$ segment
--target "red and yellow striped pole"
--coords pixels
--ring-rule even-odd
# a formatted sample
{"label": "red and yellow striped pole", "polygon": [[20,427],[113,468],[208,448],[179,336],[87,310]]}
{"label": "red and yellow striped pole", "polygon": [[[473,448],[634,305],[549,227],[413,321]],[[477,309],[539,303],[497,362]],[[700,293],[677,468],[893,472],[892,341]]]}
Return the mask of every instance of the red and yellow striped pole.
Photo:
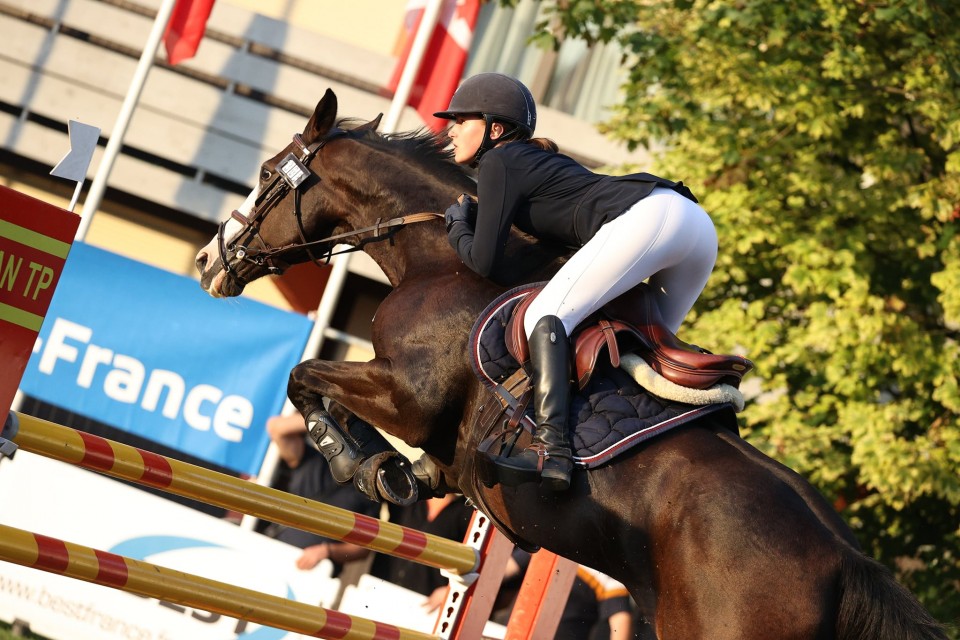
{"label": "red and yellow striped pole", "polygon": [[17,432],[8,437],[17,445],[27,451],[224,508],[335,539],[357,544],[377,551],[462,575],[477,571],[480,563],[479,553],[468,545],[393,524],[291,494],[66,427],[20,413],[14,412],[18,422]]}
{"label": "red and yellow striped pole", "polygon": [[344,640],[435,640],[435,636],[382,623],[208,579],[0,524],[0,559],[24,566],[178,604],[314,637]]}

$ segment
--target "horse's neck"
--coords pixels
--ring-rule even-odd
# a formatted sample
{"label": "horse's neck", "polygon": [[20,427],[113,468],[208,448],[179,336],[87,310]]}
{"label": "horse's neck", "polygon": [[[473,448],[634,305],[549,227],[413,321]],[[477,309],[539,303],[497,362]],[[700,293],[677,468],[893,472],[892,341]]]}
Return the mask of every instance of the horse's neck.
{"label": "horse's neck", "polygon": [[395,288],[411,277],[422,273],[435,274],[447,271],[451,268],[449,256],[444,252],[442,244],[446,244],[443,236],[436,230],[424,228],[428,224],[436,227],[443,230],[442,220],[429,220],[414,223],[399,229],[392,238],[366,244],[363,249],[383,271],[391,285]]}

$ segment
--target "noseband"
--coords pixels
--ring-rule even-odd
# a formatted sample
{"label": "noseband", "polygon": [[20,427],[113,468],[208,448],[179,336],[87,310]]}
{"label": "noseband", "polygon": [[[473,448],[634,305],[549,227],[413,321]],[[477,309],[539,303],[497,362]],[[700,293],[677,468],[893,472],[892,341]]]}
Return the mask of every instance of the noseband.
{"label": "noseband", "polygon": [[[398,229],[407,224],[434,219],[443,219],[442,214],[429,212],[418,213],[383,221],[379,218],[375,225],[309,242],[304,231],[301,204],[302,193],[300,186],[313,174],[308,166],[321,149],[331,140],[347,135],[347,131],[337,128],[321,140],[307,146],[299,133],[293,135],[293,141],[300,150],[300,157],[291,152],[277,164],[276,174],[267,186],[258,194],[249,217],[237,210],[233,210],[230,217],[244,225],[234,237],[239,238],[250,237],[247,245],[227,244],[225,238],[226,221],[221,222],[218,231],[218,252],[224,272],[243,285],[249,283],[229,263],[230,254],[243,262],[247,262],[266,269],[270,274],[279,275],[290,265],[281,257],[295,251],[305,251],[312,261],[320,265],[327,264],[332,256],[359,250],[366,244],[391,238]],[[260,227],[267,214],[282,201],[292,189],[294,196],[294,210],[300,242],[271,248],[260,235]],[[336,252],[332,249],[338,241],[372,232],[372,237],[361,239],[356,246]],[[315,256],[311,249],[323,248],[322,261]],[[252,242],[259,244],[259,248],[248,246]]]}

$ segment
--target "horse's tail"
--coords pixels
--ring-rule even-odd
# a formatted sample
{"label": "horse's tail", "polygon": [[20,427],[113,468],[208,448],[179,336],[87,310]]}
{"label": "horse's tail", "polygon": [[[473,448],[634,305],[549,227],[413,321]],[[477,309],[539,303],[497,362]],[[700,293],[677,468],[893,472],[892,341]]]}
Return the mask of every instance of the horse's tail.
{"label": "horse's tail", "polygon": [[944,627],[927,612],[912,593],[897,582],[886,567],[856,550],[849,547],[843,554],[840,581],[841,594],[836,625],[836,639],[844,640],[948,640]]}

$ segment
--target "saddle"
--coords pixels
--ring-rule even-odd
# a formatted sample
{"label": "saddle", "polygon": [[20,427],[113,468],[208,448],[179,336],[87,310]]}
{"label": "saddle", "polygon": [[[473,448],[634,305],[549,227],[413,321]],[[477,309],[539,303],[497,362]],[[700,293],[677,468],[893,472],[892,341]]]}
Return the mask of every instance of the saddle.
{"label": "saddle", "polygon": [[[571,397],[569,412],[570,437],[576,468],[589,470],[605,465],[616,457],[649,440],[710,415],[733,433],[739,432],[735,413],[743,408],[742,394],[724,379],[737,384],[753,363],[735,356],[716,356],[680,341],[664,327],[654,303],[641,298],[648,293],[642,287],[622,301],[632,314],[612,306],[585,320],[574,334],[578,389]],[[472,498],[489,517],[492,512],[486,505],[485,491],[499,484],[510,487],[537,482],[537,473],[518,473],[497,463],[530,445],[536,427],[532,410],[533,388],[522,364],[530,360],[523,327],[523,315],[532,298],[546,283],[522,285],[502,294],[480,314],[471,331],[469,346],[471,367],[489,394],[476,412],[476,446],[471,473]],[[639,352],[676,380],[707,386],[716,379],[722,382],[704,390],[681,386],[658,373],[641,357]],[[527,544],[511,528],[491,515],[492,522],[517,545]],[[601,355],[605,348],[611,361],[609,367]]]}
{"label": "saddle", "polygon": [[[606,305],[596,314],[586,319],[571,337],[574,356],[574,370],[579,388],[584,389],[589,382],[601,354],[605,349],[613,367],[619,367],[621,350],[634,351],[656,372],[675,384],[696,389],[707,389],[722,382],[738,388],[743,376],[754,367],[752,361],[737,355],[719,355],[681,340],[665,326],[652,292],[647,284],[642,283]],[[523,320],[527,309],[540,291],[536,291],[518,303],[506,327],[505,338],[507,351],[520,363],[524,365],[530,360]]]}

